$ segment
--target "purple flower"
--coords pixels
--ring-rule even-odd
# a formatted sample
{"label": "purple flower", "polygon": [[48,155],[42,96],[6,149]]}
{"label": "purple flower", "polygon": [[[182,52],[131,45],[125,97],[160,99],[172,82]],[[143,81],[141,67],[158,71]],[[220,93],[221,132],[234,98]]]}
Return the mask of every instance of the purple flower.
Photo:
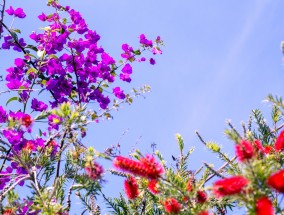
{"label": "purple flower", "polygon": [[14,130],[12,129],[7,129],[9,130],[4,129],[3,132],[3,134],[5,137],[9,142],[10,143],[13,145],[18,145],[20,143],[23,136],[23,132]]}
{"label": "purple flower", "polygon": [[17,67],[24,68],[25,64],[26,65],[23,59],[19,58],[16,58],[14,61],[14,62]]}
{"label": "purple flower", "polygon": [[4,110],[2,106],[0,106],[0,123],[6,122],[7,118],[7,114],[5,110]]}
{"label": "purple flower", "polygon": [[155,47],[152,49],[152,53],[155,55],[158,54],[162,54],[162,50],[157,47]]}
{"label": "purple flower", "polygon": [[131,79],[129,74],[125,73],[121,73],[120,76],[120,78],[122,81],[131,82]]}
{"label": "purple flower", "polygon": [[14,10],[12,6],[10,6],[10,8],[6,10],[5,10],[7,14],[11,16],[14,15]]}
{"label": "purple flower", "polygon": [[123,73],[132,74],[132,68],[130,64],[126,64],[122,69],[122,71]]}
{"label": "purple flower", "polygon": [[39,101],[35,98],[34,98],[31,103],[31,108],[36,111],[45,111],[48,107],[48,105],[41,101]]}
{"label": "purple flower", "polygon": [[125,53],[121,54],[121,57],[126,59],[128,60],[134,57],[133,50],[133,48],[127,44],[123,44],[122,47],[122,48],[124,52]]}
{"label": "purple flower", "polygon": [[26,16],[26,15],[23,10],[22,8],[18,8],[14,10],[12,6],[10,6],[10,8],[6,10],[6,13],[11,16],[14,15],[16,17],[21,18],[25,18]]}
{"label": "purple flower", "polygon": [[11,45],[12,47],[13,45],[14,40],[13,40],[12,36],[4,36],[4,43],[2,44],[2,48],[5,49],[10,49]]}
{"label": "purple flower", "polygon": [[43,12],[42,14],[37,17],[42,21],[46,21],[47,17]]}
{"label": "purple flower", "polygon": [[22,51],[20,47],[25,47],[27,45],[24,40],[25,39],[21,38],[18,40],[19,45],[15,44],[13,44],[14,47],[12,48],[16,51],[21,52]]}
{"label": "purple flower", "polygon": [[26,16],[26,15],[23,10],[22,8],[18,8],[14,11],[14,15],[19,18],[25,18]]}
{"label": "purple flower", "polygon": [[140,37],[140,44],[146,47],[152,47],[153,46],[153,42],[150,40],[148,40],[144,34],[142,34],[138,37]]}
{"label": "purple flower", "polygon": [[7,83],[6,85],[8,88],[13,90],[14,89],[18,89],[22,86],[22,82],[17,80],[13,80],[13,81]]}
{"label": "purple flower", "polygon": [[120,87],[115,87],[113,90],[114,95],[118,98],[120,99],[124,99],[126,97],[123,91],[123,90],[120,89]]}
{"label": "purple flower", "polygon": [[104,97],[102,96],[99,100],[99,104],[102,109],[106,109],[107,108],[109,103],[110,103],[110,99],[108,97]]}
{"label": "purple flower", "polygon": [[62,120],[63,119],[58,116],[54,114],[52,114],[48,116],[48,123],[50,127],[48,128],[49,130],[53,129],[58,130],[59,128],[59,124],[60,124]]}
{"label": "purple flower", "polygon": [[161,43],[161,37],[159,36],[157,36],[156,41],[156,43]]}
{"label": "purple flower", "polygon": [[149,60],[151,65],[155,65],[156,63],[156,62],[153,58],[149,58],[151,59]]}
{"label": "purple flower", "polygon": [[103,52],[101,56],[102,60],[102,62],[108,65],[111,64],[115,64],[115,60],[109,55],[107,53]]}

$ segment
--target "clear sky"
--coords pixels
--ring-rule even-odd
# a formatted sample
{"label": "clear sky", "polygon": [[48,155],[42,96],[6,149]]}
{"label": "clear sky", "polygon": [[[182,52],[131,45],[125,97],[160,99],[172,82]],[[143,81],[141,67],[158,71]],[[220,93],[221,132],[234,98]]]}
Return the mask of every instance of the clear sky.
{"label": "clear sky", "polygon": [[[108,52],[115,56],[119,56],[121,44],[127,42],[132,45],[137,45],[138,37],[142,32],[153,38],[159,34],[166,44],[163,55],[157,58],[157,66],[135,64],[133,81],[130,86],[138,87],[146,83],[152,86],[152,92],[146,95],[146,99],[141,98],[135,99],[133,106],[124,105],[116,114],[113,121],[105,121],[90,127],[87,143],[101,150],[119,141],[122,147],[122,151],[125,155],[134,147],[140,148],[145,152],[151,152],[151,143],[156,143],[158,148],[169,160],[171,155],[177,151],[174,134],[178,132],[182,134],[188,147],[195,146],[196,150],[191,159],[191,168],[196,170],[201,161],[215,162],[216,158],[210,155],[195,136],[194,131],[198,130],[206,140],[215,140],[232,153],[233,144],[224,137],[223,132],[226,127],[225,120],[229,118],[239,128],[241,121],[247,121],[250,111],[256,107],[268,111],[270,106],[261,102],[269,92],[280,96],[283,92],[284,71],[280,43],[284,38],[284,18],[283,14],[284,2],[280,0],[244,0],[234,1],[230,0],[206,1],[180,0],[176,1],[164,0],[145,0],[141,1],[125,0],[92,0],[68,1],[61,1],[80,11],[85,17],[91,28],[95,29],[102,36],[101,43]],[[42,10],[45,0],[8,0],[7,3],[23,7],[29,16],[19,24],[18,20],[15,24],[25,29],[24,34],[38,29],[41,24],[33,21]],[[0,63],[1,74],[12,64],[13,58],[4,51],[0,51]],[[110,189],[114,185],[106,185],[108,193],[115,193]],[[122,188],[123,184],[117,181],[116,188]],[[130,88],[125,83],[125,89]]]}

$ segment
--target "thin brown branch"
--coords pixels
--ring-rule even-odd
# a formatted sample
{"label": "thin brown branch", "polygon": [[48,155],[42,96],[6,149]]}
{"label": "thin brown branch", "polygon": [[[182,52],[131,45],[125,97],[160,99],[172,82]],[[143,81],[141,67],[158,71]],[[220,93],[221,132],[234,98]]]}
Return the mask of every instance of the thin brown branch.
{"label": "thin brown branch", "polygon": [[1,15],[0,14],[1,18],[0,21],[1,19],[0,27],[0,42],[2,38],[3,25],[1,23],[3,23],[4,19],[4,15],[6,3],[6,0],[2,0],[2,2]]}

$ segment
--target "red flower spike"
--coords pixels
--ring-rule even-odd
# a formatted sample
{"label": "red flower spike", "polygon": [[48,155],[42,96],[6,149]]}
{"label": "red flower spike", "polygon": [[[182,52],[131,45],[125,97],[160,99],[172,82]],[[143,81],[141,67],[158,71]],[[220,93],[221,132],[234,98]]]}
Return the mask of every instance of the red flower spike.
{"label": "red flower spike", "polygon": [[269,198],[265,197],[262,197],[258,199],[256,203],[256,215],[274,215],[275,213],[274,214],[274,209],[272,203]]}
{"label": "red flower spike", "polygon": [[284,131],[283,129],[277,138],[276,142],[275,143],[274,147],[276,151],[282,151],[284,148]]}
{"label": "red flower spike", "polygon": [[271,146],[265,146],[264,151],[265,149],[265,154],[271,154],[273,150],[273,147]]}
{"label": "red flower spike", "polygon": [[284,193],[284,170],[281,170],[271,175],[270,176],[267,181],[267,184],[271,187],[282,193]]}
{"label": "red flower spike", "polygon": [[253,145],[257,152],[261,152],[261,153],[265,154],[265,149],[262,144],[260,140],[254,140]]}
{"label": "red flower spike", "polygon": [[171,214],[178,214],[182,208],[182,205],[174,198],[169,198],[165,201],[164,205],[166,213],[167,212]]}
{"label": "red flower spike", "polygon": [[101,178],[102,175],[104,171],[103,167],[96,162],[94,161],[89,164],[85,166],[85,170],[87,174],[91,179],[96,180],[100,178]]}
{"label": "red flower spike", "polygon": [[13,215],[14,213],[12,209],[7,209],[3,211],[3,215]]}
{"label": "red flower spike", "polygon": [[150,180],[148,183],[148,189],[151,193],[156,194],[158,194],[160,192],[157,188],[158,182],[157,180]]}
{"label": "red flower spike", "polygon": [[242,162],[246,160],[248,160],[252,158],[254,154],[254,150],[252,145],[249,141],[245,140],[243,140],[238,144],[236,145],[235,149],[237,158]]}
{"label": "red flower spike", "polygon": [[124,182],[125,193],[126,193],[128,199],[135,199],[139,194],[139,192],[137,182],[135,178],[133,177],[131,177],[127,179]]}
{"label": "red flower spike", "polygon": [[153,156],[148,155],[144,158],[140,158],[142,159],[140,161],[136,161],[125,157],[119,156],[114,159],[113,164],[116,168],[130,173],[138,176],[145,177],[149,179],[156,179],[160,177],[163,174],[164,170],[162,165],[156,162]]}
{"label": "red flower spike", "polygon": [[144,171],[142,164],[137,161],[124,157],[120,156],[119,156],[114,159],[113,164],[116,168],[121,170],[124,171],[131,173],[135,175],[144,176],[145,174],[145,169]]}
{"label": "red flower spike", "polygon": [[191,192],[193,189],[193,180],[194,179],[190,178],[187,183],[186,187],[187,191]]}
{"label": "red flower spike", "polygon": [[206,192],[202,191],[198,190],[200,191],[197,191],[197,202],[201,204],[205,203],[207,199],[207,195]]}
{"label": "red flower spike", "polygon": [[231,195],[238,194],[241,192],[242,192],[246,185],[248,185],[249,181],[245,178],[242,176],[233,176],[233,177],[220,180],[215,182],[213,186],[213,193],[218,197],[228,196]]}
{"label": "red flower spike", "polygon": [[150,155],[148,155],[145,157],[140,159],[141,164],[142,162],[143,167],[146,171],[146,177],[152,179],[156,179],[160,177],[164,172],[164,168],[163,167],[160,163],[156,162],[154,156]]}

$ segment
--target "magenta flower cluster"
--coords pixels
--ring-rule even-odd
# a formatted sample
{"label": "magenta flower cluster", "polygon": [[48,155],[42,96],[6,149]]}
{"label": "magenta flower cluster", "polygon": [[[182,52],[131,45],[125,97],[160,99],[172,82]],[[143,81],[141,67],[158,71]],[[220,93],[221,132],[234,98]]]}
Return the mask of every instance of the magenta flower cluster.
{"label": "magenta flower cluster", "polygon": [[[121,64],[116,64],[115,60],[98,44],[100,37],[97,32],[89,29],[81,14],[68,6],[64,7],[53,1],[53,5],[56,9],[55,13],[48,15],[44,13],[38,16],[39,20],[49,23],[42,33],[33,32],[29,37],[36,43],[35,47],[40,58],[33,58],[27,54],[24,59],[16,59],[14,67],[7,69],[8,74],[6,78],[8,88],[13,90],[20,89],[29,89],[33,86],[38,86],[50,92],[53,98],[49,103],[54,107],[63,102],[87,103],[91,101],[97,102],[102,109],[106,109],[111,101],[109,95],[106,95],[103,83],[113,84],[118,76],[124,82],[131,82],[132,68],[130,64],[135,61],[140,62],[146,61],[146,57],[139,57],[143,51],[148,50],[154,55],[162,53],[159,46],[162,42],[159,36],[154,42],[146,38],[144,34],[139,35],[141,47],[135,51],[129,44],[123,44],[121,49],[125,52],[120,55],[125,61]],[[8,49],[12,48],[17,51],[26,50],[28,47],[23,39],[16,40],[9,35],[4,37],[3,49]],[[24,18],[24,14],[23,10],[19,8],[15,10],[12,7],[6,11],[9,15],[14,15],[15,17]],[[117,93],[117,87],[113,87],[113,95],[120,99],[125,99],[125,97],[122,89]],[[22,101],[27,101],[29,96],[28,91],[22,91],[21,95]],[[38,111],[46,107],[38,108],[34,100],[33,108]],[[155,60],[152,58],[149,59],[150,64],[155,65]],[[122,66],[121,73],[117,70]],[[66,13],[57,12],[62,11]]]}

